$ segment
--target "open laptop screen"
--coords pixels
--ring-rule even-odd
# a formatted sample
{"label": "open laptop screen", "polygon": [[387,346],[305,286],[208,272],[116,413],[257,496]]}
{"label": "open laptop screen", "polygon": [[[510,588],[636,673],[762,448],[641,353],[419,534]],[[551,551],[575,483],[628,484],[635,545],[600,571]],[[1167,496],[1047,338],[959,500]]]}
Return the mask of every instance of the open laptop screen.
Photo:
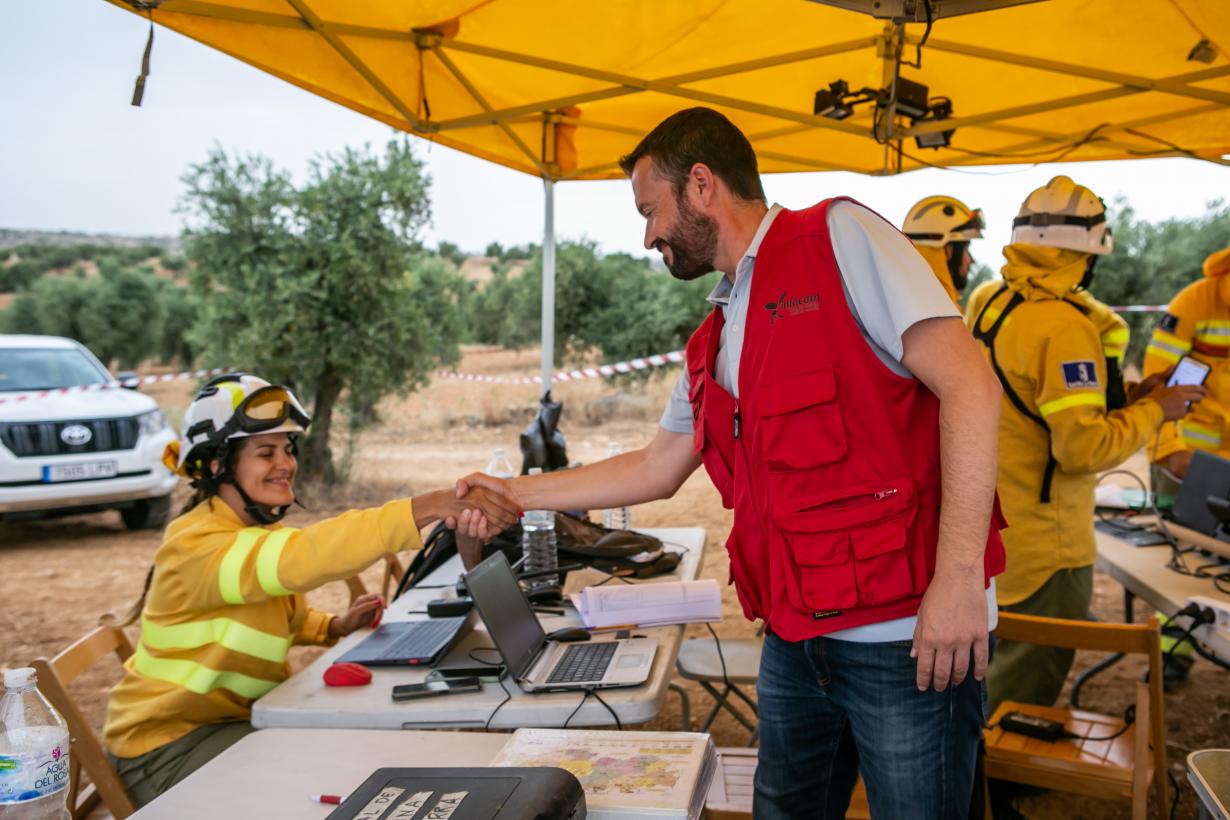
{"label": "open laptop screen", "polygon": [[493,641],[514,680],[524,677],[535,655],[545,642],[545,634],[502,552],[497,552],[465,575],[466,585]]}
{"label": "open laptop screen", "polygon": [[1225,499],[1230,497],[1230,462],[1205,451],[1195,450],[1182,485],[1177,494],[1173,510],[1174,520],[1181,525],[1208,535],[1213,535],[1217,527],[1218,521],[1208,508],[1208,497]]}

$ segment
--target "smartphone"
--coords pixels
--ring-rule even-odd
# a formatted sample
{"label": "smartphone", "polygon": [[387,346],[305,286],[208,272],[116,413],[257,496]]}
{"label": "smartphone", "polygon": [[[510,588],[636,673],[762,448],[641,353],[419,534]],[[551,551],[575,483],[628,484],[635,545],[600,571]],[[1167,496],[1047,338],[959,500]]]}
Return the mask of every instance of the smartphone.
{"label": "smartphone", "polygon": [[397,702],[429,697],[433,697],[460,692],[473,692],[482,690],[482,683],[478,677],[467,677],[447,680],[434,680],[421,683],[394,686],[392,690],[392,701]]}
{"label": "smartphone", "polygon": [[1183,356],[1175,367],[1167,382],[1167,387],[1179,385],[1200,385],[1204,383],[1212,367],[1188,356]]}

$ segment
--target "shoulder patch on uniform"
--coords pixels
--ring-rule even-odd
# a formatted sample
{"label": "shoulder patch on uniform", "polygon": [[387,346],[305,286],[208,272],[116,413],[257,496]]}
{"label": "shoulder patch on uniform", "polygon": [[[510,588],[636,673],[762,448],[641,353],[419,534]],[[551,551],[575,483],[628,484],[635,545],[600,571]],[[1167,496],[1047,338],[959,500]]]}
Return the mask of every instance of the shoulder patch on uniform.
{"label": "shoulder patch on uniform", "polygon": [[1179,321],[1179,317],[1174,314],[1168,312],[1163,316],[1158,325],[1159,329],[1166,332],[1173,333],[1177,328]]}
{"label": "shoulder patch on uniform", "polygon": [[1067,388],[1095,388],[1099,386],[1098,378],[1095,363],[1090,360],[1062,362],[1063,377]]}

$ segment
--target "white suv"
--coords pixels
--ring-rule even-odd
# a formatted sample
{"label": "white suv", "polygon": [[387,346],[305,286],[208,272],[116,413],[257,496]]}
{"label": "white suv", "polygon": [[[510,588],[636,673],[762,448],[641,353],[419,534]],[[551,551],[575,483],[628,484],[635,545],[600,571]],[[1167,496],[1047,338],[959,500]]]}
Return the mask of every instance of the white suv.
{"label": "white suv", "polygon": [[[153,398],[131,390],[114,388],[94,391],[72,391],[0,403],[0,519],[33,518],[117,509],[129,529],[160,529],[165,523],[177,477],[160,463],[164,448],[175,436]],[[104,366],[84,346],[70,339],[48,336],[0,335],[0,400],[21,392],[75,387],[114,381]]]}

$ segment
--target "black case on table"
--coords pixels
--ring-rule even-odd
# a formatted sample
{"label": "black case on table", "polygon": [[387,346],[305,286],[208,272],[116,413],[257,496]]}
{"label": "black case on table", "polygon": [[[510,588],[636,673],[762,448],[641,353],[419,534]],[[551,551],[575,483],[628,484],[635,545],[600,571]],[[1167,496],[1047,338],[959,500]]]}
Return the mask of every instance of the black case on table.
{"label": "black case on table", "polygon": [[376,771],[328,816],[327,820],[528,820],[584,820],[586,813],[583,788],[575,776],[562,768],[383,768]]}

